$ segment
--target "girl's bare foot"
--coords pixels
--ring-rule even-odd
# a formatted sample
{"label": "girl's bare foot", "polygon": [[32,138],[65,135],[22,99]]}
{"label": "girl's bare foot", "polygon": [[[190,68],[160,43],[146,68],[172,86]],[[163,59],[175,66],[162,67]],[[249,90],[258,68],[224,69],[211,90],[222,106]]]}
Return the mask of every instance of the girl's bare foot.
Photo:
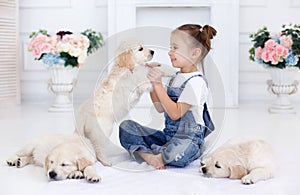
{"label": "girl's bare foot", "polygon": [[159,170],[164,169],[165,169],[164,163],[162,158],[162,154],[160,153],[156,155],[155,155],[151,153],[147,153],[139,152],[137,151],[136,153],[140,156],[150,165]]}

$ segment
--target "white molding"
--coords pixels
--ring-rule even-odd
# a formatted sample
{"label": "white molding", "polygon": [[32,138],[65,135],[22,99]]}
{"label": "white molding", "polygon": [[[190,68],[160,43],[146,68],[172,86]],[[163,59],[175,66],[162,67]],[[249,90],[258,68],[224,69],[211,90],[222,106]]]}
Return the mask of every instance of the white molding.
{"label": "white molding", "polygon": [[[211,22],[213,26],[217,29],[219,33],[216,37],[214,50],[214,54],[213,58],[218,67],[220,73],[222,77],[225,90],[226,100],[226,106],[238,106],[239,94],[239,85],[238,87],[239,79],[239,58],[237,54],[239,53],[239,4],[238,0],[227,1],[219,4],[219,0],[214,2],[211,8]],[[224,13],[227,13],[226,17],[224,17]],[[226,54],[223,52],[226,51]]]}
{"label": "white molding", "polygon": [[22,43],[23,55],[23,65],[24,71],[32,71],[39,70],[37,71],[43,70],[45,69],[40,61],[34,60],[34,58],[32,54],[27,50],[29,42],[24,42]]}
{"label": "white molding", "polygon": [[38,0],[20,0],[19,5],[21,10],[22,9],[31,9],[48,8],[68,8],[72,7],[72,3],[71,0],[51,0],[51,4],[50,1]]}
{"label": "white molding", "polygon": [[268,1],[264,0],[240,0],[240,6],[243,7],[267,7],[267,5]]}
{"label": "white molding", "polygon": [[123,0],[122,2],[117,0],[111,0],[109,1],[108,2],[108,36],[111,36],[116,33],[132,28],[136,27],[135,26],[136,20],[135,22],[136,16],[136,8],[134,3],[133,0]]}
{"label": "white molding", "polygon": [[251,40],[249,36],[249,35],[253,33],[254,32],[240,32],[239,35],[239,40],[240,38],[239,43],[242,44],[249,44],[250,45],[251,44]]}
{"label": "white molding", "polygon": [[108,2],[107,1],[109,0],[95,0],[95,7],[107,7],[108,6]]}
{"label": "white molding", "polygon": [[166,1],[157,1],[153,0],[151,1],[136,1],[135,4],[136,7],[210,7],[212,3],[212,1],[210,0],[192,0],[184,1],[180,0]]}
{"label": "white molding", "polygon": [[290,0],[290,4],[289,7],[292,8],[299,8],[300,6],[300,0]]}

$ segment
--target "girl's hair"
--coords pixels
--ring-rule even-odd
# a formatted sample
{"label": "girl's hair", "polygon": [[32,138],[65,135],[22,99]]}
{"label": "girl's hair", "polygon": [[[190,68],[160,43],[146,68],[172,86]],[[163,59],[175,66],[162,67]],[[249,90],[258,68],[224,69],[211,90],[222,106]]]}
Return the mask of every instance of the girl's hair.
{"label": "girl's hair", "polygon": [[175,31],[177,30],[186,32],[187,33],[194,38],[193,43],[195,47],[200,47],[202,52],[201,55],[200,62],[202,66],[202,70],[204,75],[203,60],[210,50],[211,48],[211,40],[217,33],[217,31],[212,27],[208,25],[200,26],[202,25],[194,24],[185,24],[175,29]]}

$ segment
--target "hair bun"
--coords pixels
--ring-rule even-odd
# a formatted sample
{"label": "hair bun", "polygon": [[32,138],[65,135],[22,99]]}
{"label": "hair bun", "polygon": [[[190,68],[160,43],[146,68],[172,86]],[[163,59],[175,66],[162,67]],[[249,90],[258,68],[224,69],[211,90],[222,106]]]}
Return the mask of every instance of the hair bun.
{"label": "hair bun", "polygon": [[203,28],[203,29],[208,35],[210,39],[213,39],[214,36],[216,36],[217,32],[214,28],[208,25],[205,25]]}

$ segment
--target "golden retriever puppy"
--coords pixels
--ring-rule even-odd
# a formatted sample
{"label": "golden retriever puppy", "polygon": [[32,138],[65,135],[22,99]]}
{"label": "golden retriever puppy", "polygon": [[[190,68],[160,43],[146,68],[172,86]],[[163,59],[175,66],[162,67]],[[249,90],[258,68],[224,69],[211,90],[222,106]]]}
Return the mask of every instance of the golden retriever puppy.
{"label": "golden retriever puppy", "polygon": [[202,158],[200,170],[204,176],[209,177],[224,178],[241,179],[242,184],[253,184],[260,180],[265,180],[273,177],[275,169],[275,159],[274,152],[271,146],[266,141],[261,139],[247,138],[236,138],[232,139],[220,147],[210,154],[207,155]]}
{"label": "golden retriever puppy", "polygon": [[[76,121],[77,125],[76,130],[78,134],[86,136],[91,142],[96,152],[97,159],[104,165],[111,165],[103,153],[103,149],[107,144],[109,138],[112,133],[115,120],[116,121],[120,121],[128,114],[130,110],[139,100],[142,94],[152,90],[152,85],[146,76],[151,69],[145,64],[153,58],[154,51],[143,46],[139,41],[123,41],[118,49],[118,55],[110,71],[95,92],[93,98],[90,98],[81,105],[77,114]],[[150,65],[159,67],[165,76],[170,76],[175,73],[174,69],[168,68],[157,63],[153,63]]]}
{"label": "golden retriever puppy", "polygon": [[61,180],[69,178],[77,179],[84,178],[90,182],[98,182],[102,179],[98,175],[95,170],[94,163],[96,161],[94,152],[89,140],[76,134],[69,135],[55,134],[44,136],[33,141],[26,145],[20,150],[11,158],[7,160],[7,164],[11,166],[15,166],[19,168],[23,167],[29,164],[34,164],[40,166],[44,166],[46,173],[47,177],[51,180]]}

